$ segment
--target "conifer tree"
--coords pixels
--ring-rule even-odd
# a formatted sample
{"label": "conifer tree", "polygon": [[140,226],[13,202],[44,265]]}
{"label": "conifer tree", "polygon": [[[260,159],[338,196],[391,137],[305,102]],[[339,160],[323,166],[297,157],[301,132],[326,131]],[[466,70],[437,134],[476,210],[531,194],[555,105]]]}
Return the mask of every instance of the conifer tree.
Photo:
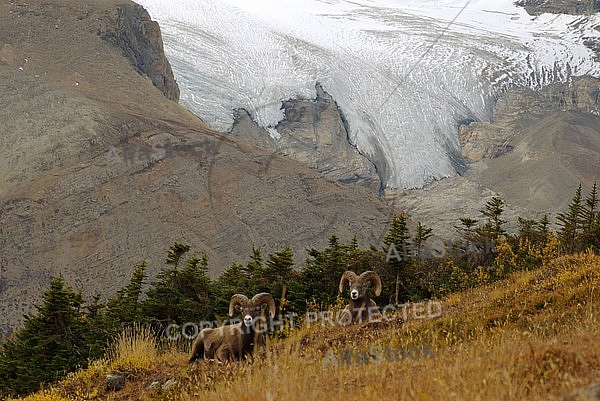
{"label": "conifer tree", "polygon": [[358,240],[355,234],[352,239],[350,245],[349,243],[349,247],[351,250],[355,250],[359,249],[358,244]]}
{"label": "conifer tree", "polygon": [[178,267],[182,257],[191,248],[187,245],[176,242],[168,250],[165,263],[174,267],[162,268],[156,277],[155,281],[150,283],[151,286],[146,293],[147,299],[143,301],[142,308],[144,315],[160,326],[166,326],[172,322],[179,320],[178,312],[179,308],[178,305],[181,301],[182,297],[179,286],[179,277],[180,273]]}
{"label": "conifer tree", "polygon": [[36,308],[37,314],[26,317],[24,327],[16,334],[15,338],[7,341],[0,352],[0,395],[21,395],[38,389],[42,383],[50,383],[63,378],[66,374],[87,363],[89,358],[96,358],[100,356],[93,353],[94,349],[90,348],[86,342],[90,335],[92,328],[87,325],[82,308],[83,301],[81,293],[75,292],[66,285],[62,277],[58,275],[50,284],[50,289],[45,292],[42,305]]}
{"label": "conifer tree", "polygon": [[167,254],[167,258],[165,263],[169,265],[173,265],[176,270],[178,266],[181,258],[181,257],[190,250],[190,246],[188,245],[177,242],[175,242],[169,249]]}
{"label": "conifer tree", "polygon": [[217,281],[220,287],[222,287],[225,293],[231,293],[231,294],[243,292],[248,288],[248,280],[243,274],[243,265],[233,262],[232,264],[225,269],[219,277]]}
{"label": "conifer tree", "polygon": [[294,310],[301,311],[305,309],[305,305],[307,301],[313,301],[324,304],[333,304],[337,298],[339,281],[341,276],[348,268],[348,258],[349,246],[343,244],[335,234],[329,237],[328,247],[320,251],[313,248],[307,250],[309,254],[304,267],[300,273],[300,277],[290,285],[290,302],[293,303]]}
{"label": "conifer tree", "polygon": [[558,234],[561,244],[568,253],[574,252],[576,248],[576,239],[582,224],[582,198],[581,194],[582,186],[580,183],[566,213],[559,213],[557,216],[558,223],[561,228]]}
{"label": "conifer tree", "polygon": [[460,226],[455,226],[455,228],[462,238],[469,242],[476,242],[480,236],[477,233],[477,226],[478,220],[472,218],[466,217],[462,217],[458,219],[461,223]]}
{"label": "conifer tree", "polygon": [[232,295],[237,293],[241,293],[245,294],[249,286],[249,279],[243,274],[244,266],[233,261],[221,274],[217,280],[212,285],[212,292],[214,296],[212,304],[213,304],[214,312],[218,318],[225,319],[227,315],[229,302]]}
{"label": "conifer tree", "polygon": [[394,295],[395,303],[399,303],[399,297],[402,272],[406,267],[412,256],[409,229],[408,230],[407,218],[405,214],[397,214],[392,217],[392,222],[388,231],[383,240],[385,245],[384,250],[388,256],[386,259],[390,268],[394,271],[395,279],[395,293]]}
{"label": "conifer tree", "polygon": [[583,248],[591,247],[596,249],[600,249],[600,234],[598,230],[598,225],[600,214],[598,210],[598,204],[599,200],[598,195],[597,183],[595,182],[585,200],[582,210],[582,225],[581,242]]}
{"label": "conifer tree", "polygon": [[481,210],[481,213],[487,218],[487,222],[484,225],[481,230],[483,234],[489,237],[492,241],[497,242],[505,235],[505,231],[502,226],[507,222],[501,218],[504,211],[504,201],[498,197],[493,197],[490,201],[486,202],[485,209]]}
{"label": "conifer tree", "polygon": [[134,323],[143,319],[142,303],[143,287],[147,278],[146,272],[147,266],[147,262],[143,260],[135,266],[129,284],[117,292],[117,296],[108,302],[108,316],[116,330],[124,324]]}
{"label": "conifer tree", "polygon": [[263,261],[262,250],[252,245],[252,255],[249,261],[243,269],[243,275],[248,279],[248,286],[243,293],[249,295],[259,293],[259,292],[268,291],[268,284],[265,278],[265,269]]}
{"label": "conifer tree", "polygon": [[537,232],[536,228],[539,223],[534,219],[525,219],[518,216],[518,223],[519,227],[518,238],[522,240],[525,240],[533,244],[536,242],[537,236]]}
{"label": "conifer tree", "polygon": [[176,284],[179,271],[173,268],[162,268],[157,275],[155,280],[150,283],[150,287],[147,292],[147,298],[142,305],[144,315],[148,317],[155,322],[166,326],[176,320],[175,307],[178,297],[176,290]]}
{"label": "conifer tree", "polygon": [[549,227],[550,225],[550,221],[547,215],[545,214],[539,222],[538,225],[538,231],[540,238],[541,247],[543,248],[547,244],[550,239],[552,235],[552,234]]}
{"label": "conifer tree", "polygon": [[293,264],[294,266],[293,253],[291,247],[285,247],[283,250],[269,255],[266,263],[265,274],[265,278],[270,284],[269,292],[276,298],[280,296],[285,288],[287,288],[294,275]]}
{"label": "conifer tree", "polygon": [[212,293],[210,281],[208,275],[208,256],[204,253],[202,257],[193,256],[189,258],[177,278],[177,291],[179,295],[178,303],[176,309],[177,319],[182,322],[196,322],[209,319],[212,313],[211,300],[212,302]]}
{"label": "conifer tree", "polygon": [[176,242],[169,248],[165,264],[173,266],[172,268],[162,268],[158,274],[155,281],[151,282],[151,287],[147,292],[147,298],[143,304],[143,310],[145,315],[162,324],[167,325],[177,319],[176,312],[179,295],[177,285],[179,273],[178,266],[183,255],[189,251],[190,247],[185,244]]}
{"label": "conifer tree", "polygon": [[417,226],[414,238],[413,237],[413,242],[417,251],[417,257],[420,261],[421,251],[424,244],[432,235],[433,229],[425,226],[421,222],[417,222]]}
{"label": "conifer tree", "polygon": [[162,268],[146,293],[147,297],[142,306],[144,314],[147,318],[158,324],[157,332],[172,322],[183,323],[203,321],[212,318],[214,312],[213,307],[213,286],[207,274],[208,270],[208,258],[206,254],[201,257],[194,255],[190,256],[181,270],[177,268],[181,261],[184,254],[189,251],[190,246],[176,243],[169,249],[166,263],[175,267],[172,268]]}

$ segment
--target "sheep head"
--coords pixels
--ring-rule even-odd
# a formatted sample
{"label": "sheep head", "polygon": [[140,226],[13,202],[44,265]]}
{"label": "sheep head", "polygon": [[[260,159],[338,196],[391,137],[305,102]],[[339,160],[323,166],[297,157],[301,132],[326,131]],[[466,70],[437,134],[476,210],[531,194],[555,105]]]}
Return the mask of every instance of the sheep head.
{"label": "sheep head", "polygon": [[350,290],[350,296],[352,300],[356,301],[356,300],[368,298],[367,290],[372,284],[374,287],[375,295],[379,296],[382,290],[382,284],[379,275],[373,271],[365,271],[359,276],[351,271],[346,271],[342,276],[339,285],[339,292],[342,293],[347,283],[349,284]]}
{"label": "sheep head", "polygon": [[229,311],[229,317],[233,317],[234,311],[240,312],[243,317],[243,322],[246,327],[252,326],[260,315],[261,310],[265,306],[269,308],[270,317],[273,318],[275,315],[275,304],[273,298],[269,293],[264,292],[255,295],[252,299],[248,299],[244,294],[234,294],[230,300]]}

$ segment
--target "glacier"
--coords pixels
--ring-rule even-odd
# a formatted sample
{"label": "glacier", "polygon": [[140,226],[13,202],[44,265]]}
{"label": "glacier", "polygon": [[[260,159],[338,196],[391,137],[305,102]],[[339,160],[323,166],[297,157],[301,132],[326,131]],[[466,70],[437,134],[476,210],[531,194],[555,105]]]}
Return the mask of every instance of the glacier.
{"label": "glacier", "polygon": [[495,100],[512,84],[537,89],[554,82],[567,82],[573,77],[587,74],[600,77],[600,64],[584,44],[584,40],[600,40],[600,15],[580,16],[543,14],[537,17],[531,16],[508,0],[286,0],[138,0],[160,24],[165,48],[181,90],[181,103],[218,131],[226,131],[232,126],[234,109],[245,108],[276,139],[275,127],[282,118],[281,101],[293,98],[314,98],[317,81],[332,95],[345,115],[350,130],[348,140],[375,164],[386,188],[421,188],[428,182],[460,174],[466,167],[459,145],[458,125],[466,121],[491,121]]}

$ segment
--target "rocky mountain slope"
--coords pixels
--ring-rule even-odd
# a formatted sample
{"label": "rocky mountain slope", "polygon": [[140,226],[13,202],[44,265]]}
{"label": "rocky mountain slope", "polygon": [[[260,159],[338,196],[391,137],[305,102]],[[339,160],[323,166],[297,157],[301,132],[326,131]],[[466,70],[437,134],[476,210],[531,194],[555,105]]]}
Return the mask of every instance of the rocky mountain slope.
{"label": "rocky mountain slope", "polygon": [[422,190],[406,191],[386,191],[385,195],[391,203],[408,211],[409,216],[436,228],[440,235],[451,236],[460,217],[482,218],[480,212],[486,200],[493,196],[499,196],[506,201],[506,215],[509,229],[516,230],[517,217],[538,218],[547,213],[553,223],[555,214],[566,209],[580,182],[587,193],[595,181],[600,182],[600,100],[599,96],[600,80],[592,77],[574,78],[571,83],[551,85],[539,91],[516,87],[509,90],[496,102],[493,122],[469,122],[459,128],[462,153],[469,162],[467,170],[463,175],[432,183]]}
{"label": "rocky mountain slope", "polygon": [[161,267],[168,244],[176,240],[190,244],[193,250],[208,253],[213,276],[232,261],[246,261],[253,244],[270,253],[290,244],[300,259],[306,246],[321,247],[334,232],[347,241],[355,234],[361,244],[378,243],[390,217],[390,209],[370,188],[336,183],[302,163],[279,156],[242,138],[211,131],[201,120],[176,103],[178,89],[162,50],[160,30],[143,9],[123,0],[81,1],[56,0],[42,1],[3,0],[0,4],[0,144],[4,153],[0,162],[0,332],[8,333],[32,307],[53,276],[61,273],[71,285],[107,295],[126,284],[135,264],[147,257],[152,275]]}

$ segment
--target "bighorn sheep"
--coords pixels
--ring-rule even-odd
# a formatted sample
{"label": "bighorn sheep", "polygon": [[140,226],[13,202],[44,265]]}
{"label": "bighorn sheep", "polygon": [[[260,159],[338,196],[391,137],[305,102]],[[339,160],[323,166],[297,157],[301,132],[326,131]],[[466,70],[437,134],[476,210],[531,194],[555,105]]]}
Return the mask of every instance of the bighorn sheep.
{"label": "bighorn sheep", "polygon": [[379,275],[373,271],[365,271],[359,276],[355,273],[351,271],[345,271],[341,278],[339,285],[339,293],[341,295],[347,283],[349,283],[350,291],[350,302],[345,308],[339,321],[343,325],[348,325],[368,320],[368,321],[381,319],[381,315],[375,302],[368,295],[367,290],[372,283],[374,286],[375,295],[379,296],[382,290],[382,284]]}
{"label": "bighorn sheep", "polygon": [[268,306],[271,319],[275,316],[275,304],[273,298],[269,293],[264,292],[255,295],[251,300],[244,295],[235,293],[231,298],[229,306],[229,318],[233,317],[234,311],[241,312],[244,321],[238,323],[217,328],[206,328],[200,331],[193,345],[190,363],[200,358],[208,359],[214,359],[220,362],[240,360],[247,356],[252,354],[255,344],[265,344],[264,335],[256,327],[263,306]]}

